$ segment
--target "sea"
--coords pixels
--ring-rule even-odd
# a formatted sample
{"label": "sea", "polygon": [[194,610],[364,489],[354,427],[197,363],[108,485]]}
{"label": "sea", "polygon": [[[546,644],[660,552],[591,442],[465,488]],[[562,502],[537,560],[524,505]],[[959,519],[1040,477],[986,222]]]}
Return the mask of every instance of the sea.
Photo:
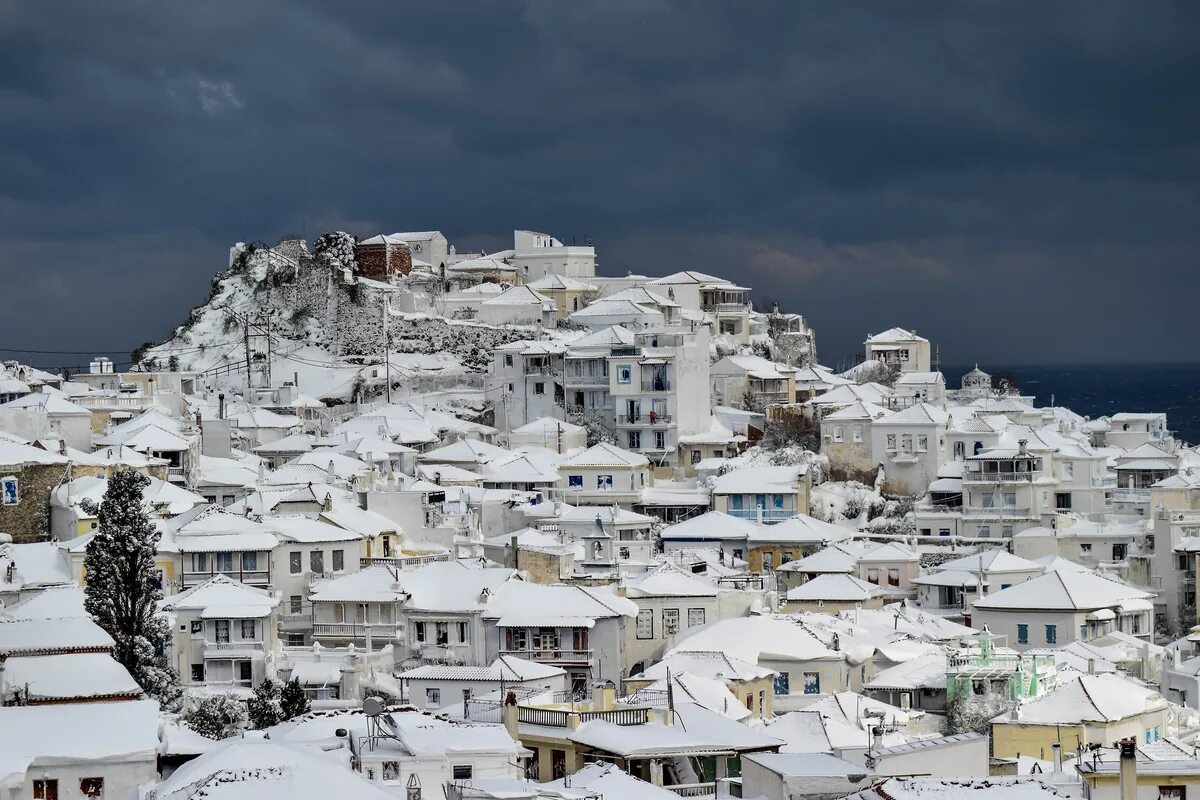
{"label": "sea", "polygon": [[[1006,365],[981,364],[980,368],[994,376],[1008,376],[1024,395],[1034,395],[1038,406],[1054,405],[1067,407],[1079,414],[1094,418],[1119,412],[1163,412],[1167,414],[1168,429],[1175,431],[1176,438],[1193,445],[1200,442],[1200,364]],[[962,375],[975,366],[942,367],[949,388],[957,388]]]}

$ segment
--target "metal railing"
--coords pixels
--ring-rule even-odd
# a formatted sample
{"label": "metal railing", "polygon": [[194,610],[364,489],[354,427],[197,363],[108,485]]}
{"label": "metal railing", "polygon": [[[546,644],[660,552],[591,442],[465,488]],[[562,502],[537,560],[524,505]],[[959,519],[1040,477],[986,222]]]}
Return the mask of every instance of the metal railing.
{"label": "metal railing", "polygon": [[395,566],[405,570],[418,568],[433,563],[450,561],[449,553],[423,556],[401,557],[366,557],[360,558],[360,567],[364,568],[377,565]]}
{"label": "metal railing", "polygon": [[671,381],[666,378],[657,378],[655,379],[643,379],[641,382],[641,390],[645,392],[662,392],[671,390]]}
{"label": "metal railing", "polygon": [[983,508],[963,508],[964,517],[971,518],[1001,519],[1010,518],[1027,518],[1031,516],[1031,508],[1027,507],[1003,506],[996,506]]}
{"label": "metal railing", "polygon": [[707,782],[705,783],[665,785],[662,788],[674,793],[681,797],[716,797],[716,782]]}
{"label": "metal railing", "polygon": [[1029,472],[996,472],[974,471],[967,471],[963,473],[963,482],[1032,482],[1037,473]]}
{"label": "metal railing", "polygon": [[729,509],[727,512],[730,516],[753,521],[758,519],[761,511],[761,517],[763,521],[777,522],[782,521],[796,517],[796,511],[792,509],[762,508],[754,507],[747,509]]}
{"label": "metal railing", "polygon": [[1150,498],[1150,489],[1115,489],[1112,494],[1112,502],[1137,503],[1141,503],[1148,502]]}
{"label": "metal railing", "polygon": [[511,655],[533,661],[546,662],[554,661],[563,662],[591,662],[593,651],[589,649],[585,650],[554,648],[538,649],[528,648],[520,650],[500,650],[501,655]]}
{"label": "metal railing", "polygon": [[184,571],[181,576],[182,580],[181,587],[186,588],[205,582],[219,573],[247,584],[259,586],[268,584],[270,580],[270,574],[268,570],[243,571],[238,569],[225,570],[218,569],[208,572]]}
{"label": "metal railing", "polygon": [[652,426],[657,425],[669,425],[672,421],[672,416],[667,414],[653,413],[629,415],[617,415],[616,420],[618,425],[628,425],[633,424],[648,425]]}
{"label": "metal railing", "polygon": [[223,651],[233,651],[251,649],[263,649],[263,642],[261,641],[244,641],[216,642],[204,641],[203,646],[205,650],[218,652]]}
{"label": "metal railing", "polygon": [[565,728],[573,727],[572,718],[579,724],[594,721],[605,721],[618,726],[629,726],[647,724],[649,720],[649,708],[639,707],[614,709],[606,711],[577,711],[526,706],[517,706],[517,719],[519,723]]}

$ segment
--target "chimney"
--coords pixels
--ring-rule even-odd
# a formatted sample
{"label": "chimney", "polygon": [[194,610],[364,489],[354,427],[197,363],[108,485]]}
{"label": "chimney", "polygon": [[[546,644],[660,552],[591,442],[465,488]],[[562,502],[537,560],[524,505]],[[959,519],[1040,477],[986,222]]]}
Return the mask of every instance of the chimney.
{"label": "chimney", "polygon": [[600,711],[608,711],[612,710],[615,704],[616,696],[616,691],[615,686],[610,680],[594,685],[592,692],[592,700],[593,710]]}
{"label": "chimney", "polygon": [[1120,800],[1136,800],[1137,794],[1136,747],[1136,739],[1130,738],[1119,741],[1120,759]]}
{"label": "chimney", "polygon": [[1062,756],[1062,748],[1060,742],[1054,742],[1052,745],[1053,770],[1055,774],[1062,773],[1063,769]]}
{"label": "chimney", "polygon": [[883,748],[883,729],[881,725],[872,726],[871,732],[872,740],[872,748],[873,752],[877,752]]}
{"label": "chimney", "polygon": [[1027,439],[1020,439],[1018,442],[1018,454],[1022,456],[1027,455],[1028,451],[1027,449],[1028,441]]}
{"label": "chimney", "polygon": [[1096,675],[1096,662],[1094,658],[1089,658],[1087,664],[1088,669],[1087,672],[1088,675]]}
{"label": "chimney", "polygon": [[218,398],[218,418],[224,421],[225,417],[225,393],[219,393]]}

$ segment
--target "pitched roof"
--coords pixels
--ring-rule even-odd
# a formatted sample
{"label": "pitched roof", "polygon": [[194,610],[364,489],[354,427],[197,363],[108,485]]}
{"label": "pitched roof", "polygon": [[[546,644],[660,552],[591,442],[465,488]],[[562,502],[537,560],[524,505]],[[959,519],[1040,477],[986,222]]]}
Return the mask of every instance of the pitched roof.
{"label": "pitched roof", "polygon": [[867,338],[867,343],[884,343],[907,342],[915,341],[922,342],[929,341],[923,337],[918,336],[914,331],[908,330],[898,327],[893,327],[877,334],[872,335]]}
{"label": "pitched roof", "polygon": [[787,592],[786,597],[789,602],[794,601],[810,602],[815,601],[863,601],[882,596],[883,592],[879,587],[865,582],[847,574],[826,573],[822,574]]}
{"label": "pitched roof", "polygon": [[973,605],[978,609],[993,610],[1047,609],[1052,610],[1092,610],[1120,605],[1124,601],[1152,598],[1152,594],[1118,582],[1090,573],[1054,571],[1015,585],[996,593],[976,600]]}
{"label": "pitched roof", "polygon": [[606,467],[610,466],[631,467],[645,466],[650,463],[645,456],[626,450],[605,442],[601,442],[562,462],[560,468],[565,469],[575,467]]}

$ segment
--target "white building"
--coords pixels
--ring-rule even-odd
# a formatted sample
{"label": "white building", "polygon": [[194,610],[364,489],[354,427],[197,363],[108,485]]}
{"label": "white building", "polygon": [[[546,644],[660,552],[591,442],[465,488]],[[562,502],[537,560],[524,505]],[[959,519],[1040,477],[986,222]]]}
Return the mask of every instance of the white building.
{"label": "white building", "polygon": [[869,337],[864,341],[866,361],[880,361],[890,366],[897,368],[903,373],[929,373],[931,369],[931,356],[929,340],[917,335],[915,331],[895,327]]}
{"label": "white building", "polygon": [[945,411],[928,403],[918,402],[889,416],[874,420],[871,426],[872,448],[875,461],[883,466],[886,485],[890,491],[899,494],[922,494],[938,475],[939,467],[945,459],[945,431],[950,418]]}
{"label": "white building", "polygon": [[514,253],[512,262],[520,271],[522,279],[526,282],[536,281],[549,275],[557,275],[570,278],[587,279],[595,277],[596,263],[595,248],[591,245],[567,245],[549,234],[517,229],[514,233]]}

